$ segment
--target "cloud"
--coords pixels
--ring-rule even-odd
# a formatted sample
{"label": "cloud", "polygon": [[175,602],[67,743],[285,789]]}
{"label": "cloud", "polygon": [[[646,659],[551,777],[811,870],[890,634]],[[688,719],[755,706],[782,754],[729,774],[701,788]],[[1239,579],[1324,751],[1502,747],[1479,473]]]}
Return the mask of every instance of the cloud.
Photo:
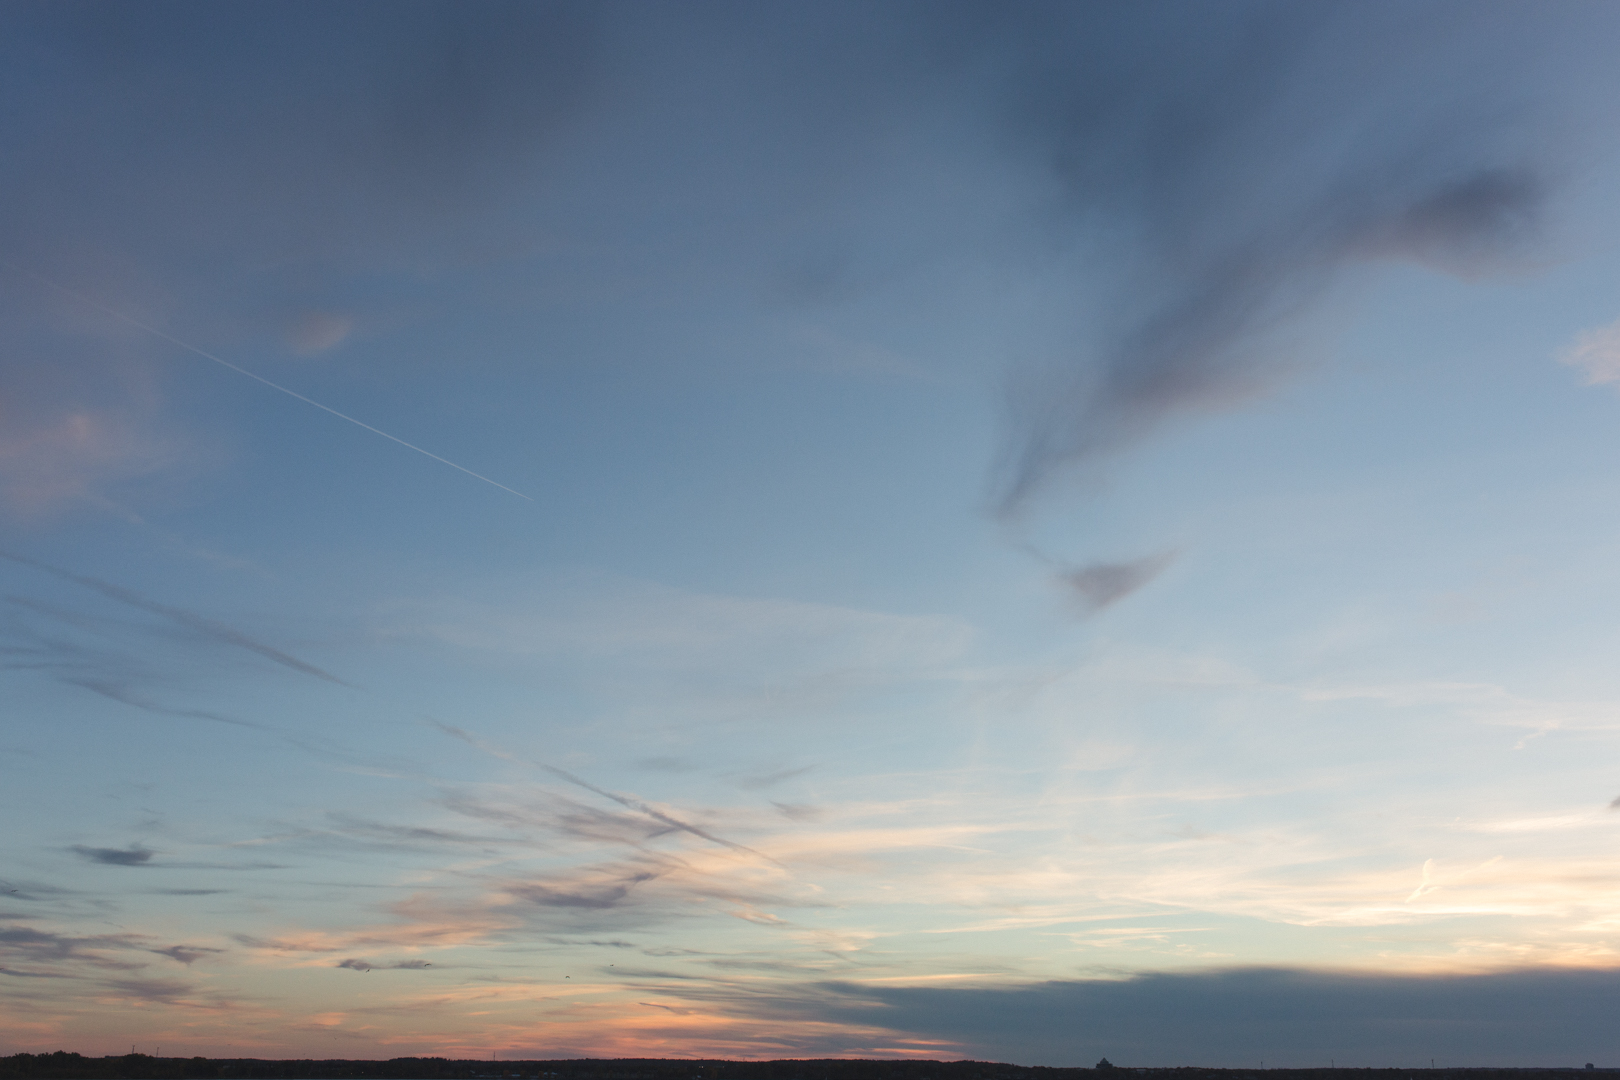
{"label": "cloud", "polygon": [[629,901],[634,890],[643,883],[656,880],[661,876],[661,870],[647,869],[594,880],[576,880],[567,886],[560,887],[542,882],[532,882],[514,885],[512,893],[525,902],[545,907],[579,908],[600,910],[618,907]]}
{"label": "cloud", "polygon": [[75,845],[70,849],[90,861],[107,865],[130,866],[141,866],[147,864],[156,852],[134,845],[127,849],[94,848]]}
{"label": "cloud", "polygon": [[872,1027],[942,1043],[941,1055],[1069,1067],[1108,1057],[1118,1065],[1245,1067],[1253,1064],[1263,1048],[1268,1063],[1283,1067],[1322,1067],[1332,1057],[1340,1067],[1388,1067],[1391,1062],[1437,1059],[1440,1066],[1536,1065],[1610,1057],[1620,1051],[1620,1039],[1606,1019],[1620,1002],[1620,971],[1612,969],[1531,969],[1470,976],[1394,976],[1287,968],[1256,968],[1186,973],[1154,973],[998,987],[888,986],[833,982],[803,984],[797,988],[681,987],[670,989],[668,999],[716,1004],[730,1015],[797,1025]]}
{"label": "cloud", "polygon": [[449,830],[413,825],[395,825],[371,820],[343,812],[332,812],[327,815],[330,829],[304,831],[300,838],[340,838],[350,843],[387,850],[438,850],[448,847],[471,846],[486,849],[493,845],[513,843],[512,837],[471,834]]}
{"label": "cloud", "polygon": [[624,730],[643,725],[650,741],[621,751],[631,761],[653,757],[659,772],[674,766],[730,774],[758,759],[758,755],[682,759],[679,741],[651,739],[653,729],[667,734],[682,727],[768,720],[817,723],[848,714],[846,705],[880,687],[947,685],[976,638],[973,626],[953,616],[883,612],[778,598],[715,595],[595,574],[524,575],[489,582],[467,581],[456,595],[394,602],[376,614],[377,634],[404,643],[414,643],[442,658],[447,648],[485,665],[498,665],[528,677],[547,669],[560,681],[586,687],[617,712]]}
{"label": "cloud", "polygon": [[[784,236],[755,228],[834,201],[849,220],[789,257],[798,295],[825,303],[913,266],[974,256],[998,262],[1022,244],[1032,262],[1076,271],[1050,312],[1067,330],[1014,388],[993,498],[1011,515],[1057,472],[1110,455],[1180,414],[1229,406],[1266,390],[1294,361],[1283,336],[1337,280],[1372,260],[1413,262],[1464,277],[1522,264],[1566,168],[1555,85],[1542,53],[1578,69],[1611,25],[1595,5],[1532,13],[1495,3],[1461,27],[1444,4],[1171,4],[1148,9],[1034,0],[1004,10],[982,2],[824,5],[811,20],[708,2],[625,20],[583,3],[353,3],[338,8],[178,3],[145,20],[92,17],[73,5],[22,5],[0,22],[0,63],[28,73],[0,130],[14,151],[1,174],[0,242],[37,263],[85,262],[76,249],[116,250],[127,272],[102,298],[120,306],[151,263],[250,269],[276,318],[214,312],[226,290],[195,287],[154,306],[181,310],[205,347],[256,319],[304,354],[336,348],[355,325],[348,306],[310,293],[354,270],[444,268],[537,250],[558,217],[580,218],[569,197],[623,191],[637,208],[657,196],[658,225],[590,235],[606,249],[642,251],[661,228],[734,276],[780,258]],[[998,179],[971,212],[934,202],[877,150],[910,129],[926,174]],[[916,365],[875,344],[855,350],[859,364],[904,373]],[[45,433],[91,413],[75,401],[52,411]]]}
{"label": "cloud", "polygon": [[64,676],[62,682],[78,686],[109,699],[153,713],[183,718],[207,720],[237,726],[264,730],[266,726],[230,717],[213,711],[176,708],[161,705],[141,695],[124,682],[106,678],[95,678]]}
{"label": "cloud", "polygon": [[16,924],[16,917],[0,917],[0,959],[34,965],[36,970],[12,973],[63,978],[77,978],[105,971],[136,971],[147,965],[139,960],[127,958],[130,953],[144,953],[165,956],[188,965],[205,955],[219,953],[223,950],[194,946],[157,946],[150,935],[133,933],[76,935]]}
{"label": "cloud", "polygon": [[416,970],[428,968],[432,966],[430,962],[419,960],[409,960],[379,964],[359,958],[350,958],[341,961],[334,966],[340,969],[346,969],[360,971],[385,970]]}
{"label": "cloud", "polygon": [[741,777],[736,782],[738,787],[747,790],[763,790],[788,780],[795,779],[812,771],[816,767],[812,765],[778,769],[768,773]]}
{"label": "cloud", "polygon": [[1058,579],[1076,593],[1084,606],[1091,611],[1100,610],[1135,592],[1159,575],[1175,558],[1174,553],[1162,553],[1123,563],[1095,563],[1059,574]]}
{"label": "cloud", "polygon": [[166,956],[188,967],[197,960],[224,953],[223,949],[195,946],[184,946],[177,945],[159,949],[148,950],[155,954]]}
{"label": "cloud", "polygon": [[[648,817],[670,830],[680,831],[734,851],[770,862],[774,861],[767,855],[717,835],[712,831],[682,820],[639,799],[598,787],[567,771],[543,762],[527,760],[526,764]],[[523,761],[510,754],[494,749],[463,730],[434,720],[433,725],[448,735],[506,760]]]}
{"label": "cloud", "polygon": [[[13,623],[6,627],[7,640],[0,641],[0,669],[51,672],[61,683],[82,688],[105,698],[155,714],[223,723],[235,726],[262,729],[261,725],[212,711],[165,706],[140,690],[142,684],[162,681],[149,666],[134,657],[99,645],[89,645],[37,632],[31,628]],[[68,612],[23,597],[5,597],[8,604],[29,610],[79,629],[125,632],[130,628]]]}
{"label": "cloud", "polygon": [[253,638],[227,625],[183,609],[151,600],[129,589],[75,573],[23,555],[0,552],[0,557],[80,585],[125,605],[161,616],[209,640],[253,652],[289,669],[340,685],[349,685],[334,675]]}
{"label": "cloud", "polygon": [[130,978],[106,980],[100,984],[106,990],[119,997],[167,1005],[218,1008],[223,1004],[216,999],[205,1002],[198,1000],[196,986],[179,980]]}
{"label": "cloud", "polygon": [[[237,631],[178,609],[152,603],[130,592],[108,585],[118,593],[109,597],[144,611],[158,611],[169,625],[83,612],[25,596],[5,596],[10,611],[31,616],[0,619],[0,669],[35,671],[47,674],[59,682],[156,715],[206,721],[257,730],[271,730],[264,725],[216,710],[170,704],[164,700],[180,681],[170,668],[176,664],[197,674],[199,666],[217,667],[217,658],[207,649],[198,650],[200,626],[202,645],[261,645]],[[179,644],[184,650],[180,656],[160,657],[159,646]],[[58,573],[78,585],[95,581]],[[27,561],[0,553],[0,558]],[[249,649],[258,653],[269,646]]]}
{"label": "cloud", "polygon": [[1461,32],[1444,6],[1324,5],[1291,8],[1265,4],[1114,9],[1033,3],[984,34],[985,74],[1003,86],[1008,153],[1050,173],[1054,228],[1103,270],[1087,275],[1086,332],[1045,369],[1027,371],[1013,390],[1008,438],[996,482],[996,507],[1011,516],[1056,473],[1112,454],[1178,415],[1232,406],[1266,389],[1290,364],[1284,334],[1340,277],[1371,260],[1407,261],[1466,278],[1516,265],[1534,248],[1549,197],[1567,158],[1538,117],[1533,60],[1514,51],[1570,33],[1572,24],[1521,24],[1502,6]]}
{"label": "cloud", "polygon": [[449,645],[507,655],[637,659],[661,666],[715,662],[735,667],[798,656],[801,667],[856,669],[929,666],[955,659],[970,643],[972,628],[950,617],[902,615],[784,599],[728,596],[695,592],[639,581],[584,574],[573,578],[523,579],[501,583],[502,596],[484,604],[468,598],[479,591],[471,585],[454,598],[396,602],[383,615],[382,634],[436,640]]}
{"label": "cloud", "polygon": [[[174,870],[198,869],[219,870],[251,870],[286,869],[285,865],[265,862],[249,863],[176,862],[152,863],[152,859],[156,852],[134,845],[127,849],[98,848],[76,845],[67,849],[92,862],[105,865]],[[203,895],[214,890],[204,890]]]}
{"label": "cloud", "polygon": [[24,517],[42,516],[77,501],[94,500],[107,486],[171,469],[186,459],[182,441],[172,436],[161,435],[129,414],[81,407],[64,414],[40,417],[33,409],[16,408],[0,382],[0,506]]}
{"label": "cloud", "polygon": [[1577,340],[1574,346],[1560,358],[1562,363],[1580,369],[1589,385],[1620,383],[1620,320],[1606,326],[1583,333]]}
{"label": "cloud", "polygon": [[290,323],[285,332],[286,340],[297,354],[307,356],[324,352],[336,346],[348,337],[354,326],[352,317],[327,312],[311,311],[302,314]]}
{"label": "cloud", "polygon": [[[0,164],[0,245],[9,255],[0,318],[0,510],[36,518],[100,496],[116,484],[173,482],[216,461],[165,407],[170,348],[109,328],[101,315],[62,311],[16,280],[46,273],[144,321],[211,345],[275,336],[303,356],[330,351],[350,336],[356,318],[324,296],[355,267],[461,265],[537,245],[539,229],[520,230],[500,210],[531,191],[558,134],[589,103],[598,49],[597,9],[569,0],[482,3],[464,8],[417,0],[308,11],[250,2],[227,10],[184,0],[143,20],[95,12],[93,6],[9,6],[0,12],[0,67],[26,72],[0,121],[0,142],[18,151]],[[216,287],[236,272],[256,279],[244,295]]]}
{"label": "cloud", "polygon": [[637,845],[680,831],[668,825],[640,814],[628,814],[592,806],[555,794],[537,793],[518,802],[481,799],[470,795],[451,793],[440,798],[441,805],[456,813],[519,830],[536,829],[555,836],[590,843]]}

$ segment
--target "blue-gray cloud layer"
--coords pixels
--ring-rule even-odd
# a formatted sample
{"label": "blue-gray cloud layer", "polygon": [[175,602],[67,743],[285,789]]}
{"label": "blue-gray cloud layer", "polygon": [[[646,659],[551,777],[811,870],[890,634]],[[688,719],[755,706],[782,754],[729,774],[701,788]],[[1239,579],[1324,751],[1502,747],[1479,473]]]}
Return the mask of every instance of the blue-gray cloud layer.
{"label": "blue-gray cloud layer", "polygon": [[[13,74],[0,135],[8,145],[0,235],[13,256],[126,302],[153,261],[219,260],[254,274],[262,305],[302,343],[312,315],[299,298],[341,269],[442,265],[511,255],[539,242],[562,175],[593,192],[581,209],[594,243],[636,243],[704,259],[717,282],[775,260],[781,285],[805,303],[851,294],[910,265],[960,256],[1052,260],[1076,273],[1070,301],[1049,314],[1069,336],[1016,380],[994,505],[1011,515],[1056,472],[1116,451],[1179,413],[1230,404],[1266,386],[1292,356],[1281,334],[1346,270],[1371,260],[1403,260],[1466,276],[1512,265],[1533,250],[1551,193],[1598,132],[1581,124],[1615,13],[1592,4],[1541,9],[1495,4],[1398,3],[1281,4],[893,3],[774,6],[704,3],[663,11],[636,5],[367,3],[326,6],[78,3],[10,5],[0,17],[0,59]],[[875,166],[874,150],[901,132],[918,136],[919,174],[969,174],[994,159],[1019,195],[999,205],[926,207],[905,172]],[[86,395],[10,348],[5,382],[54,384],[48,397]]]}
{"label": "blue-gray cloud layer", "polygon": [[740,1011],[790,1020],[865,1024],[962,1045],[973,1058],[1066,1066],[1090,1065],[1105,1056],[1117,1065],[1293,1066],[1425,1067],[1432,1057],[1439,1065],[1573,1065],[1620,1060],[1620,1035],[1610,1020],[1620,1006],[1620,971],[1609,969],[1528,970],[1469,976],[1388,976],[1285,969],[1247,969],[1043,983],[1014,989],[964,989],[821,984],[790,998],[739,992],[729,1003]]}

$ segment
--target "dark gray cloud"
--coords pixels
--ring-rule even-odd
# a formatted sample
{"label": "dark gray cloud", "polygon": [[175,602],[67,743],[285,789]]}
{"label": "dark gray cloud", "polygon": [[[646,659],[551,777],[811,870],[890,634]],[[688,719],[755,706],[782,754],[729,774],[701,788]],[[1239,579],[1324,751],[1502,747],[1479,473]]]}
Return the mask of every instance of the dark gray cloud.
{"label": "dark gray cloud", "polygon": [[566,884],[554,884],[537,881],[526,882],[513,887],[513,893],[525,902],[544,907],[577,908],[599,910],[619,907],[629,903],[635,890],[644,883],[657,880],[662,874],[658,869],[645,869],[609,877],[603,880],[572,881]]}
{"label": "dark gray cloud", "polygon": [[[195,869],[242,871],[288,869],[285,864],[265,862],[239,863],[224,863],[189,861],[167,861],[159,863],[152,862],[154,851],[135,845],[126,849],[102,848],[75,845],[67,849],[87,860],[101,865],[132,867],[147,869],[182,870]],[[189,895],[203,895],[221,890],[202,890],[185,893]]]}
{"label": "dark gray cloud", "polygon": [[[1277,1066],[1415,1066],[1435,1058],[1440,1065],[1572,1065],[1620,1057],[1620,1034],[1609,1020],[1620,1005],[1620,969],[1551,968],[1452,976],[1393,976],[1286,969],[1253,969],[1048,982],[1008,989],[893,987],[826,982],[783,993],[718,986],[706,991],[683,985],[675,992],[686,998],[709,996],[727,1010],[788,1023],[825,1021],[875,1027],[949,1043],[971,1058],[1063,1066],[1089,1065],[1104,1056],[1119,1065],[1175,1065],[1250,1066],[1263,1060]],[[849,1043],[825,1042],[818,1051],[849,1052]]]}
{"label": "dark gray cloud", "polygon": [[1092,611],[1100,610],[1135,592],[1159,575],[1175,559],[1172,553],[1162,553],[1127,562],[1113,563],[1100,562],[1058,574],[1059,580],[1076,594],[1077,598],[1086,609]]}
{"label": "dark gray cloud", "polygon": [[132,952],[160,955],[188,965],[197,959],[222,950],[187,945],[158,946],[149,935],[131,933],[76,935],[16,924],[16,918],[7,916],[0,928],[0,960],[8,965],[20,963],[30,965],[27,969],[10,968],[8,973],[26,976],[76,978],[108,971],[122,972],[137,971],[148,965],[144,961],[131,957]]}
{"label": "dark gray cloud", "polygon": [[87,860],[106,865],[129,866],[142,866],[150,862],[155,852],[137,845],[132,845],[126,849],[86,847],[74,844],[70,849]]}
{"label": "dark gray cloud", "polygon": [[416,970],[428,968],[432,966],[429,962],[418,960],[407,960],[388,963],[374,963],[370,961],[358,958],[350,958],[341,961],[334,966],[340,969],[346,969],[360,971],[385,970]]}
{"label": "dark gray cloud", "polygon": [[[31,901],[59,900],[70,895],[69,891],[58,887],[35,882],[13,880],[0,880],[0,896],[8,900]],[[6,917],[25,917],[19,915]]]}
{"label": "dark gray cloud", "polygon": [[159,949],[148,950],[157,955],[165,956],[189,967],[194,961],[214,955],[222,954],[225,950],[209,947],[177,945]]}
{"label": "dark gray cloud", "polygon": [[1539,90],[1554,81],[1541,53],[1561,41],[1576,61],[1575,24],[1603,17],[1593,8],[1568,9],[1550,21],[1501,3],[1475,6],[1461,23],[1452,4],[1430,3],[1158,5],[1034,4],[988,22],[981,69],[1002,87],[1007,153],[1049,173],[1056,195],[1049,220],[1053,237],[1088,251],[1093,271],[1070,355],[1025,375],[1015,386],[1009,441],[995,491],[999,512],[1013,514],[1057,471],[1113,453],[1178,414],[1228,406],[1266,388],[1291,358],[1279,334],[1349,269],[1373,259],[1413,261],[1445,273],[1473,276],[1513,265],[1533,249],[1550,194],[1571,162],[1571,147],[1553,136],[1570,121]]}

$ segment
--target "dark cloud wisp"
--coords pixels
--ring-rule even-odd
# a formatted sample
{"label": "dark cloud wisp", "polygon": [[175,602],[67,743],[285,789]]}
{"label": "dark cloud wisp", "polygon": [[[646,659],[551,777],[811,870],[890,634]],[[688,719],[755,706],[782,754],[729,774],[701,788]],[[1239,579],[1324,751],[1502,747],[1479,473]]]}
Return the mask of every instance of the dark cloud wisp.
{"label": "dark cloud wisp", "polygon": [[143,866],[149,863],[156,852],[133,844],[129,849],[99,848],[74,845],[71,850],[89,861],[106,865],[127,866]]}
{"label": "dark cloud wisp", "polygon": [[348,685],[334,675],[251,637],[232,627],[181,608],[153,601],[129,589],[72,572],[26,556],[0,552],[0,557],[80,585],[125,605],[157,615],[213,641],[256,653],[286,668],[339,685]]}
{"label": "dark cloud wisp", "polygon": [[338,962],[335,966],[340,969],[360,971],[385,970],[418,970],[428,968],[432,966],[430,962],[419,960],[408,960],[389,963],[375,963],[359,958],[349,958]]}
{"label": "dark cloud wisp", "polygon": [[1177,414],[1227,406],[1265,388],[1292,359],[1282,332],[1347,271],[1372,259],[1403,260],[1467,278],[1513,265],[1534,247],[1550,194],[1567,165],[1537,85],[1537,55],[1577,20],[1520,21],[1525,13],[1496,3],[1472,8],[1465,28],[1445,4],[1239,5],[1026,5],[1001,25],[985,69],[1007,87],[1008,152],[1049,171],[1055,191],[1053,231],[1089,253],[1091,297],[1067,357],[1025,375],[1013,394],[1013,422],[994,497],[1001,514],[1012,515],[1056,472],[1115,452]]}
{"label": "dark cloud wisp", "polygon": [[1163,553],[1121,563],[1094,563],[1087,566],[1059,573],[1057,578],[1073,592],[1084,607],[1090,611],[1100,610],[1122,599],[1146,585],[1161,573],[1175,559],[1172,553]]}

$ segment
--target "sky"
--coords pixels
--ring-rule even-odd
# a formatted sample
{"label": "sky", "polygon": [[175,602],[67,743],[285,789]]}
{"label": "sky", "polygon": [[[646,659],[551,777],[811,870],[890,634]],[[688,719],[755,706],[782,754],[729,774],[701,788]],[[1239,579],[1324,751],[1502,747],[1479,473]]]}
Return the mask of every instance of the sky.
{"label": "sky", "polygon": [[0,1050],[270,1057],[963,1057],[1049,1065],[1620,1065],[1620,558],[1619,8],[1602,2],[842,3],[4,2],[0,27]]}

